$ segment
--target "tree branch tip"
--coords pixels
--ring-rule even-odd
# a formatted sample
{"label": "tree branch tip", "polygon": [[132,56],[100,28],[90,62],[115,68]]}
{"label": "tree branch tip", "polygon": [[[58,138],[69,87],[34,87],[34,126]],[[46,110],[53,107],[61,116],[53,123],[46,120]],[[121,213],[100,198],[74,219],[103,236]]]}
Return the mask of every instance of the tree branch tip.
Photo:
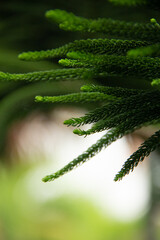
{"label": "tree branch tip", "polygon": [[42,178],[43,183],[44,182],[50,182],[52,179],[50,175],[48,175]]}
{"label": "tree branch tip", "polygon": [[35,102],[39,102],[43,101],[44,97],[40,96],[36,96],[35,98]]}
{"label": "tree branch tip", "polygon": [[79,129],[75,129],[74,128],[73,133],[80,136],[84,135],[84,131]]}

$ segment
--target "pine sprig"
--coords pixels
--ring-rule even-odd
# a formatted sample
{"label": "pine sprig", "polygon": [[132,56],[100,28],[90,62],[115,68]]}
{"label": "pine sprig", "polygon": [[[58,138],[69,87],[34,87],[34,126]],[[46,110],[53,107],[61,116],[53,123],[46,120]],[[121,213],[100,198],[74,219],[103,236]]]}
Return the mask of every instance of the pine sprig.
{"label": "pine sprig", "polygon": [[58,171],[52,174],[48,175],[42,179],[44,182],[53,181],[63,175],[69,172],[80,165],[84,163],[101,151],[102,149],[107,147],[112,143],[118,139],[123,137],[124,135],[128,134],[141,127],[141,125],[139,125],[139,126],[134,123],[133,124],[127,123],[128,124],[124,123],[115,128],[111,129],[110,131],[105,134],[105,135],[89,148],[81,155],[79,156],[69,163],[64,167]]}
{"label": "pine sprig", "polygon": [[72,43],[70,43],[58,48],[50,50],[37,51],[31,52],[25,52],[18,55],[19,59],[29,61],[36,61],[49,59],[58,58],[62,58],[66,56],[68,52],[74,51],[78,51],[95,54],[106,54],[104,53],[111,54],[118,54],[123,55],[127,53],[130,49],[138,48],[144,46],[146,46],[150,43],[143,41],[126,40],[106,39],[88,39],[86,40],[76,40]]}
{"label": "pine sprig", "polygon": [[138,150],[131,155],[125,163],[119,173],[116,175],[114,180],[117,181],[121,179],[127,174],[131,171],[133,171],[136,166],[141,162],[143,161],[145,157],[150,156],[148,155],[158,147],[160,146],[160,131],[157,131],[140,146]]}
{"label": "pine sprig", "polygon": [[49,81],[68,80],[74,80],[79,79],[79,80],[84,78],[84,74],[88,72],[90,70],[86,69],[79,69],[74,68],[76,69],[58,69],[46,71],[33,72],[29,73],[19,74],[13,74],[0,72],[0,81],[25,81],[29,82],[40,81]]}
{"label": "pine sprig", "polygon": [[118,87],[112,87],[96,85],[91,84],[93,85],[84,85],[81,87],[81,91],[86,92],[99,92],[111,95],[118,97],[127,97],[133,95],[137,95],[138,93],[140,94],[145,92],[144,90],[136,89],[130,89]]}
{"label": "pine sprig", "polygon": [[[125,56],[105,55],[101,55],[85,54],[77,52],[72,52],[67,54],[67,56],[71,58],[81,60],[80,64],[84,63],[85,68],[86,67],[94,67],[100,72],[106,72],[109,74],[114,75],[116,74],[122,76],[138,76],[147,79],[159,78],[160,76],[160,67],[159,69],[160,63],[160,59],[158,58],[143,57],[131,58]],[[71,63],[71,68],[72,66],[72,61]]]}
{"label": "pine sprig", "polygon": [[61,176],[82,164],[94,156],[99,152],[103,149],[102,148],[109,146],[112,142],[116,141],[118,138],[122,136],[122,132],[121,134],[118,129],[115,129],[111,130],[100,139],[83,153],[83,154],[79,156],[69,163],[64,167],[58,171],[52,174],[48,175],[42,179],[44,182],[53,181]]}
{"label": "pine sprig", "polygon": [[85,68],[83,67],[87,68],[91,68],[92,67],[91,64],[86,62],[86,63],[82,62],[84,61],[76,60],[71,59],[73,60],[66,58],[65,59],[61,59],[57,62],[64,67],[75,68]]}
{"label": "pine sprig", "polygon": [[36,102],[47,102],[58,103],[56,102],[63,103],[81,103],[94,102],[98,102],[111,101],[115,99],[115,97],[113,96],[107,95],[103,93],[76,93],[72,94],[57,96],[46,96],[44,97],[40,96],[36,96],[35,99]]}
{"label": "pine sprig", "polygon": [[46,17],[50,19],[50,20],[58,23],[60,28],[64,30],[71,31],[80,31],[84,32],[101,33],[108,34],[113,37],[117,37],[121,38],[138,40],[147,41],[158,42],[160,38],[160,32],[155,24],[149,23],[148,24],[140,23],[128,22],[110,19],[102,18],[100,18],[96,20],[88,19],[81,17],[76,16],[72,13],[68,13],[68,12],[61,10],[57,9],[55,10],[51,10],[46,13]]}
{"label": "pine sprig", "polygon": [[149,46],[141,47],[136,49],[132,49],[128,51],[127,55],[128,57],[132,57],[136,58],[141,56],[142,57],[148,56],[153,57],[159,57],[160,55],[160,44],[158,43],[156,44],[154,44]]}
{"label": "pine sprig", "polygon": [[108,117],[107,119],[98,121],[98,122],[93,125],[90,129],[86,131],[79,129],[75,129],[73,132],[78,135],[81,136],[85,135],[86,136],[94,133],[103,131],[111,128],[118,127],[119,125],[124,123],[129,124],[132,126],[135,124],[138,125],[144,124],[144,126],[147,122],[149,125],[151,121],[159,119],[160,109],[160,105],[158,106],[153,106],[155,107],[150,106],[147,108],[142,106],[140,109],[134,109],[130,111],[127,111],[121,114],[118,114],[112,117]]}
{"label": "pine sprig", "polygon": [[131,96],[127,98],[121,99],[116,100],[110,103],[106,104],[101,107],[94,109],[96,110],[91,111],[82,117],[78,118],[74,118],[64,121],[64,124],[68,125],[77,126],[98,122],[100,120],[108,119],[123,113],[126,112],[130,111],[134,109],[135,109],[137,113],[141,108],[146,108],[150,107],[152,110],[152,107],[159,105],[160,98],[160,94],[159,91],[153,91],[149,92],[145,92],[144,94],[139,94]]}

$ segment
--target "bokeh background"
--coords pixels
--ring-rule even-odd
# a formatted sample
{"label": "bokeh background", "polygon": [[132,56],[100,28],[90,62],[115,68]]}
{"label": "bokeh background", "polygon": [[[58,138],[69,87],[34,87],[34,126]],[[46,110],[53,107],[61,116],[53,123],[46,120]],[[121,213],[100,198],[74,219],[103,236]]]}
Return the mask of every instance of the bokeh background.
{"label": "bokeh background", "polygon": [[[101,136],[101,133],[91,137],[83,138],[74,135],[71,128],[63,127],[63,121],[68,118],[83,115],[93,105],[64,105],[40,104],[34,103],[34,96],[38,94],[51,94],[55,95],[79,91],[79,87],[83,82],[69,83],[10,83],[0,82],[0,89],[0,200],[0,240],[107,240],[126,240],[131,239],[143,240],[160,239],[160,174],[159,151],[154,153],[147,159],[132,173],[119,183],[113,181],[115,175],[120,169],[123,163],[145,138],[151,135],[155,129],[151,128],[143,129],[118,141],[87,163],[63,177],[51,183],[43,183],[40,179],[47,174],[55,171],[81,153]],[[59,67],[56,61],[44,62],[25,62],[18,60],[17,55],[24,51],[48,49],[55,48],[74,40],[98,37],[106,37],[102,35],[66,32],[59,29],[57,25],[50,22],[45,18],[45,11],[58,8],[89,18],[108,17],[122,20],[148,22],[150,18],[154,17],[158,19],[158,10],[143,7],[133,8],[114,6],[106,0],[70,0],[66,1],[56,0],[23,1],[8,0],[1,1],[0,14],[0,71],[19,73],[51,69]]]}

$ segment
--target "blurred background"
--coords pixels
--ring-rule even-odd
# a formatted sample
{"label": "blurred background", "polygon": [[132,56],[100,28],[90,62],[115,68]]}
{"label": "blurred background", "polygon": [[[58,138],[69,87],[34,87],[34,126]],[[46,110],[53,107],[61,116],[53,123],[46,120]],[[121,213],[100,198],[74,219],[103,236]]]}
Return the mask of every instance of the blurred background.
{"label": "blurred background", "polygon": [[[68,82],[52,83],[10,83],[0,82],[0,191],[0,240],[88,240],[126,240],[131,239],[143,240],[160,239],[160,174],[159,151],[155,152],[135,169],[133,173],[126,177],[121,182],[115,183],[113,180],[115,175],[120,169],[124,162],[138,147],[144,140],[154,132],[153,128],[143,129],[118,141],[87,163],[63,177],[51,183],[42,183],[41,178],[50,173],[56,171],[81,153],[100,138],[100,134],[85,138],[73,135],[72,128],[63,127],[63,121],[67,118],[81,116],[94,106],[92,105],[70,105],[34,104],[35,95],[40,94],[44,95],[49,94],[55,95],[79,91],[79,87],[83,82],[72,83]],[[98,37],[106,37],[101,35],[66,32],[59,29],[57,25],[50,22],[44,17],[45,11],[58,8],[72,12],[78,15],[90,18],[109,17],[122,20],[148,22],[151,17],[158,18],[158,11],[154,9],[148,9],[143,7],[133,8],[114,6],[106,0],[74,0],[63,1],[59,0],[33,1],[24,1],[9,0],[1,2],[0,13],[0,71],[15,73],[21,73],[58,68],[57,62],[25,62],[18,60],[17,55],[24,51],[38,50],[55,48],[74,40]]]}

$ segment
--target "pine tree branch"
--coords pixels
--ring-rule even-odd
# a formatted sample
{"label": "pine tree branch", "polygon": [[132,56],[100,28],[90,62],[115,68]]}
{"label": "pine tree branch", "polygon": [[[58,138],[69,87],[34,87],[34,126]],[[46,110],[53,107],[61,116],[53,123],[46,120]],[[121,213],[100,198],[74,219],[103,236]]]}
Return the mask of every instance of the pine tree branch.
{"label": "pine tree branch", "polygon": [[157,120],[160,119],[160,103],[159,106],[148,106],[148,108],[145,107],[147,106],[143,106],[139,109],[134,109],[129,111],[123,112],[125,113],[118,114],[112,117],[108,117],[107,119],[101,120],[94,124],[90,129],[86,131],[79,129],[75,129],[73,132],[78,135],[81,136],[85,135],[86,136],[94,133],[99,132],[112,128],[117,127],[121,124],[125,124],[124,123],[133,125],[134,124],[138,125],[142,124],[145,125],[145,124],[149,125],[153,120]]}
{"label": "pine tree branch", "polygon": [[157,44],[149,45],[151,46],[141,47],[136,49],[132,49],[128,51],[127,55],[128,57],[132,57],[136,58],[141,56],[142,57],[148,56],[153,57],[159,57],[160,55],[160,45],[158,42]]}
{"label": "pine tree branch", "polygon": [[103,149],[102,148],[106,147],[111,144],[111,143],[115,141],[120,137],[123,136],[121,135],[123,134],[118,131],[120,130],[114,129],[112,130],[106,134],[94,144],[89,148],[81,155],[79,156],[69,163],[64,167],[55,173],[48,175],[42,179],[45,182],[52,181],[58,178],[66,173],[70,171],[76,167],[82,164],[94,156],[99,152]]}
{"label": "pine tree branch", "polygon": [[86,124],[94,123],[100,120],[111,118],[119,114],[130,111],[134,109],[138,112],[139,109],[143,107],[144,108],[154,108],[154,106],[159,107],[160,98],[160,94],[159,91],[153,91],[149,92],[145,92],[144,94],[139,94],[135,95],[122,99],[115,100],[111,103],[106,104],[101,107],[97,108],[94,110],[79,118],[74,118],[64,121],[64,125],[65,124],[69,126],[71,125],[74,126],[78,126]]}
{"label": "pine tree branch", "polygon": [[55,10],[51,10],[46,13],[46,17],[50,19],[50,20],[58,23],[60,28],[64,30],[71,31],[94,32],[107,34],[113,37],[117,37],[121,38],[139,40],[157,42],[159,42],[160,36],[160,32],[159,30],[154,24],[150,23],[146,24],[142,23],[138,23],[128,22],[110,19],[100,18],[96,20],[88,19],[81,17],[76,16],[72,13],[68,13],[68,12],[61,10],[57,9]]}
{"label": "pine tree branch", "polygon": [[150,156],[148,155],[158,147],[160,147],[160,130],[156,132],[141,145],[138,150],[131,155],[125,163],[119,173],[116,175],[114,180],[116,181],[120,180],[131,171],[135,170],[134,169],[139,163],[143,161],[145,157]]}
{"label": "pine tree branch", "polygon": [[58,69],[46,71],[33,72],[29,73],[19,74],[13,74],[0,72],[0,81],[25,81],[29,82],[40,81],[49,81],[68,80],[74,80],[81,79],[85,78],[82,76],[90,70],[86,69],[79,69],[74,68],[76,69]]}
{"label": "pine tree branch", "polygon": [[58,103],[56,102],[65,103],[79,103],[96,102],[100,102],[111,101],[115,99],[115,97],[113,96],[107,95],[103,93],[76,93],[72,94],[56,96],[44,96],[46,97],[39,96],[35,97],[35,101],[38,102],[47,102]]}
{"label": "pine tree branch", "polygon": [[53,181],[61,176],[62,176],[68,172],[69,172],[80,165],[84,163],[101,151],[104,147],[105,148],[118,139],[123,137],[125,135],[132,132],[136,129],[137,129],[141,127],[141,123],[138,127],[133,121],[132,125],[131,123],[125,123],[120,125],[116,128],[114,128],[112,129],[99,140],[84,152],[83,154],[79,156],[69,163],[64,167],[58,171],[52,174],[48,175],[42,179],[44,182]]}
{"label": "pine tree branch", "polygon": [[142,77],[145,79],[151,80],[154,78],[159,78],[160,76],[160,67],[159,69],[160,63],[160,59],[158,58],[143,57],[131,58],[125,56],[105,55],[98,55],[86,54],[78,52],[71,52],[66,55],[71,58],[80,60],[82,65],[83,62],[85,67],[96,67],[94,68],[99,72],[106,72],[111,75],[113,74],[115,75],[116,74],[122,76],[131,76]]}
{"label": "pine tree branch", "polygon": [[110,39],[112,40],[106,39],[88,39],[86,40],[75,40],[74,42],[70,43],[58,48],[50,50],[37,51],[31,52],[25,52],[18,55],[19,59],[29,61],[36,61],[49,59],[58,58],[62,58],[66,56],[68,52],[74,51],[78,51],[95,54],[106,54],[104,53],[111,54],[118,54],[123,55],[127,53],[130,49],[138,48],[140,47],[149,45],[149,43],[147,42],[142,41],[126,40],[122,40]]}
{"label": "pine tree branch", "polygon": [[81,91],[86,92],[99,92],[111,95],[118,97],[126,97],[143,93],[145,92],[144,90],[136,89],[130,89],[118,87],[111,87],[105,86],[95,85],[91,84],[93,85],[84,85],[81,87]]}

